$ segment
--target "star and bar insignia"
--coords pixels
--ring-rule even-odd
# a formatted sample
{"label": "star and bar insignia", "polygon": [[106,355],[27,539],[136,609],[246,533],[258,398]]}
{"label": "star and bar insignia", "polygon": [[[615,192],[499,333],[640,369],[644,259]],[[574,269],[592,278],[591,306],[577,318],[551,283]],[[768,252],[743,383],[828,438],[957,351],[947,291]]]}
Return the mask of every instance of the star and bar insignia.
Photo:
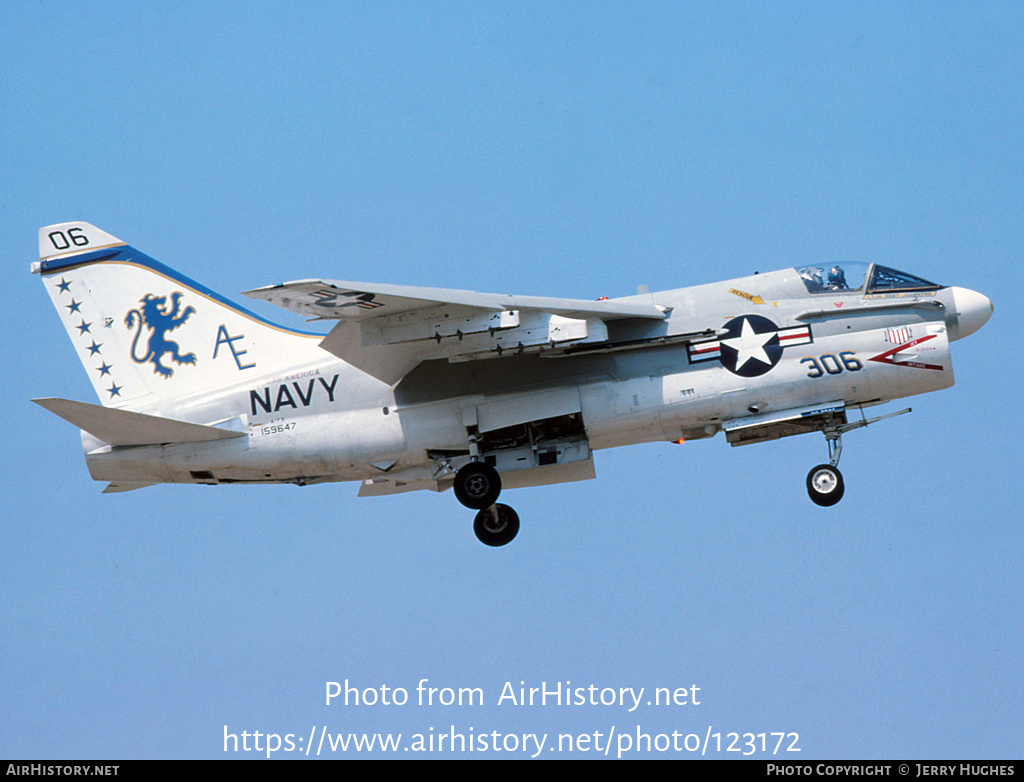
{"label": "star and bar insignia", "polygon": [[730,372],[745,377],[756,377],[766,373],[776,366],[781,359],[784,347],[812,343],[811,329],[808,325],[780,328],[768,318],[756,315],[746,315],[730,319],[724,326],[727,333],[717,339],[693,343],[688,346],[688,357],[692,364],[716,359]]}

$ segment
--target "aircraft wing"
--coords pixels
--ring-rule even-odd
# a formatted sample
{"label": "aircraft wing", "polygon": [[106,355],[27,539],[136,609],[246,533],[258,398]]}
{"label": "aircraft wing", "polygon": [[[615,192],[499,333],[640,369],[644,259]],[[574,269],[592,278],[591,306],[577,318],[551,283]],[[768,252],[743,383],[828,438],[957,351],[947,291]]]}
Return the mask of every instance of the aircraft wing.
{"label": "aircraft wing", "polygon": [[340,321],[321,343],[326,350],[391,385],[399,380],[421,361],[442,358],[459,361],[530,352],[557,351],[586,344],[595,345],[608,342],[607,322],[634,319],[659,322],[668,317],[665,309],[652,304],[606,300],[592,301],[586,300],[478,293],[470,291],[337,281],[305,280],[251,290],[244,295],[268,302],[311,319]]}
{"label": "aircraft wing", "polygon": [[248,297],[265,301],[313,319],[361,320],[440,308],[464,308],[488,313],[518,310],[538,310],[570,318],[597,317],[603,320],[630,318],[665,319],[666,311],[652,304],[625,303],[608,300],[593,301],[572,299],[480,293],[462,290],[337,281],[303,280],[259,288],[245,293]]}

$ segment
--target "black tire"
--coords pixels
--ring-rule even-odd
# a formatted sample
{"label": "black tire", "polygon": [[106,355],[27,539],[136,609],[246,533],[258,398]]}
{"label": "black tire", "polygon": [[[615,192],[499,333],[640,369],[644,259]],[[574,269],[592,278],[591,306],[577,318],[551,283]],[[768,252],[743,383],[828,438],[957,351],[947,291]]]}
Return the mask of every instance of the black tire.
{"label": "black tire", "polygon": [[488,464],[481,462],[471,462],[459,470],[456,474],[453,488],[458,501],[466,507],[475,510],[480,510],[488,508],[496,502],[500,494],[501,488],[501,480],[497,471]]}
{"label": "black tire", "polygon": [[502,504],[494,504],[494,505],[479,511],[474,522],[474,531],[479,541],[489,546],[496,547],[505,545],[515,539],[520,527],[520,521],[517,513],[509,506]]}
{"label": "black tire", "polygon": [[806,483],[809,496],[814,503],[823,507],[829,507],[834,505],[842,499],[845,489],[842,476],[838,469],[828,464],[823,464],[815,467],[808,474]]}

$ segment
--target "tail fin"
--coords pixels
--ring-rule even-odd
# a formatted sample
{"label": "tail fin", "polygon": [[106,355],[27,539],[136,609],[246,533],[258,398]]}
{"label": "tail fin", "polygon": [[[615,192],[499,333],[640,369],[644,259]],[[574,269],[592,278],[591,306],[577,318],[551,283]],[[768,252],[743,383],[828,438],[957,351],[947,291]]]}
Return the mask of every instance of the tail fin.
{"label": "tail fin", "polygon": [[163,265],[102,230],[81,221],[42,227],[39,233],[40,262],[32,270],[40,275],[102,404],[137,409],[154,406],[215,387],[243,384],[260,375],[301,362],[307,354],[311,362],[324,354],[316,346],[322,335],[303,334],[280,328]]}

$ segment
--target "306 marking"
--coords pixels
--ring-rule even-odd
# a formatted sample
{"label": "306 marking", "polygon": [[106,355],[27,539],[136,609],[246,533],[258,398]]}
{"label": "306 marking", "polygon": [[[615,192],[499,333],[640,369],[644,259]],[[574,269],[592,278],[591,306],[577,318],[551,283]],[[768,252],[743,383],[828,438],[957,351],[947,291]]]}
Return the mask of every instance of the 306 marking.
{"label": "306 marking", "polygon": [[864,368],[862,362],[855,358],[855,351],[842,351],[838,355],[830,353],[824,354],[817,357],[805,357],[799,361],[809,366],[807,377],[812,378],[818,378],[826,375],[837,375],[845,371],[858,371]]}

